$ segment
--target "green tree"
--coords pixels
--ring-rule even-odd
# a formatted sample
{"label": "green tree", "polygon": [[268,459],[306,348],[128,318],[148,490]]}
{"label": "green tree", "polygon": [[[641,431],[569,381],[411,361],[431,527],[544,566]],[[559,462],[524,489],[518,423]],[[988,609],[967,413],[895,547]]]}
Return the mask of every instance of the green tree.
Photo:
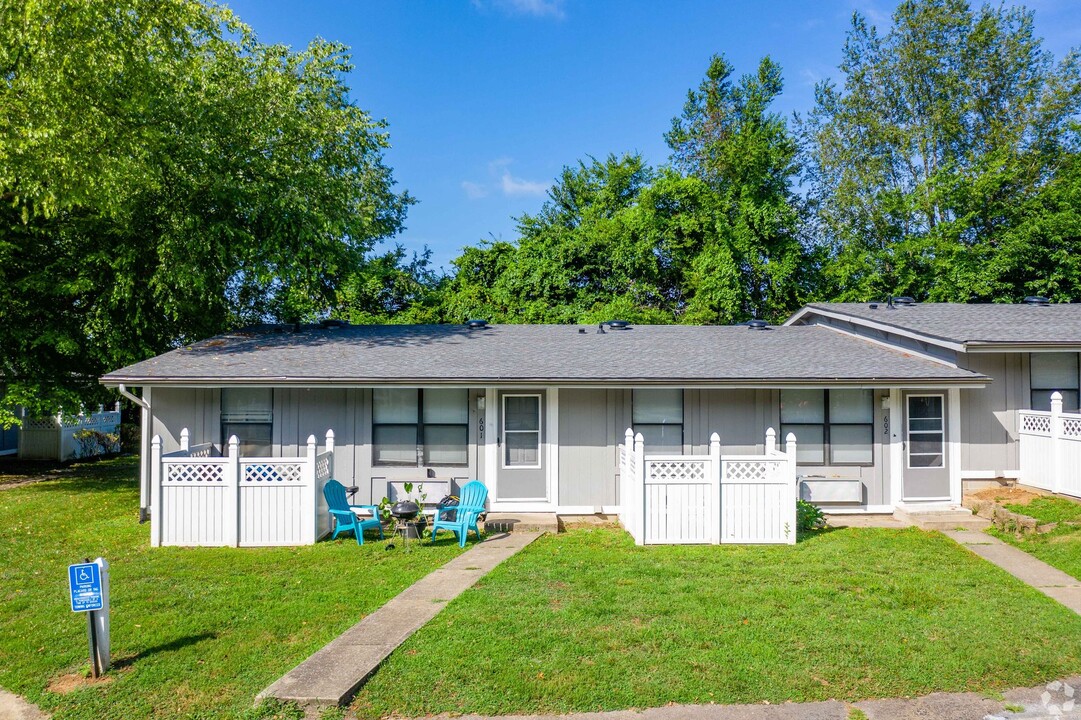
{"label": "green tree", "polygon": [[457,275],[447,283],[444,300],[445,315],[451,322],[479,316],[500,322],[596,322],[614,318],[613,313],[638,322],[672,322],[672,316],[657,285],[657,260],[649,239],[641,231],[633,212],[643,191],[653,179],[653,172],[638,155],[626,155],[565,167],[539,213],[518,218],[519,241],[513,244],[498,242],[467,249],[454,263]]}
{"label": "green tree", "polygon": [[800,124],[800,135],[808,151],[806,179],[815,208],[815,228],[828,254],[820,296],[845,300],[863,300],[894,293],[941,301],[1014,300],[1034,291],[1061,299],[1078,296],[1080,278],[1041,268],[1042,278],[1021,269],[1037,270],[1028,258],[1055,254],[1052,238],[1076,237],[1078,228],[1054,233],[1036,232],[1041,224],[1060,226],[1077,221],[1066,205],[1054,201],[1061,189],[1055,176],[1077,151],[1078,129],[1070,123],[1080,109],[1081,85],[1076,52],[1056,64],[1034,33],[1032,12],[1019,8],[986,5],[975,11],[963,0],[909,0],[898,5],[891,29],[882,36],[858,13],[854,15],[842,60],[843,87],[825,81],[816,88],[816,108]]}
{"label": "green tree", "polygon": [[[706,311],[701,319],[755,317],[777,322],[799,306],[807,279],[801,275],[805,252],[799,236],[800,211],[792,186],[798,174],[798,146],[783,117],[769,109],[783,89],[781,68],[768,57],[762,59],[756,73],[733,80],[734,68],[722,55],[712,57],[700,87],[689,92],[682,115],[674,119],[666,140],[672,150],[672,162],[677,169],[704,182],[715,193],[719,221],[717,232],[724,240],[712,243],[696,261],[694,274],[704,296],[694,306]],[[741,292],[734,296],[729,289],[733,272],[739,275]]]}
{"label": "green tree", "polygon": [[381,156],[389,142],[384,127],[350,100],[342,76],[351,69],[345,47],[318,40],[299,52],[261,42],[225,8],[188,0],[123,0],[60,4],[35,0],[7,2],[0,11],[0,329],[0,373],[5,389],[0,406],[17,403],[48,412],[89,397],[101,372],[247,321],[308,318],[335,311],[341,285],[362,268],[375,242],[398,231],[411,198],[394,190],[392,176]]}

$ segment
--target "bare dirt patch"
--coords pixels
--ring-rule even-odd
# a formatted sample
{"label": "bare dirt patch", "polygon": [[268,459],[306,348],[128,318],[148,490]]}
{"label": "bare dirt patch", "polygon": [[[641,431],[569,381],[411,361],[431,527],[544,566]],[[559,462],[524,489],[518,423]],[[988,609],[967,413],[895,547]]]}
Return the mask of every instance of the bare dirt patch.
{"label": "bare dirt patch", "polygon": [[70,673],[64,675],[58,676],[52,679],[47,686],[48,691],[54,693],[64,695],[80,689],[104,685],[111,683],[114,679],[112,675],[104,675],[96,679],[89,677],[85,677],[80,673]]}
{"label": "bare dirt patch", "polygon": [[1014,487],[1004,487],[1000,488],[987,488],[976,492],[968,493],[966,496],[974,499],[994,502],[1001,505],[1006,504],[1027,505],[1033,500],[1042,496],[1040,493],[1033,492],[1026,489]]}

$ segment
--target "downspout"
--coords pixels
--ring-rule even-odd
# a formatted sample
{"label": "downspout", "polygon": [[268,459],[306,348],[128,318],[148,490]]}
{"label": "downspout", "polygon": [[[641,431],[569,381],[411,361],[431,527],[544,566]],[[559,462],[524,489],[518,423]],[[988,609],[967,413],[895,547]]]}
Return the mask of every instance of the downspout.
{"label": "downspout", "polygon": [[148,401],[130,392],[123,383],[117,387],[120,394],[134,403],[142,409],[141,417],[140,450],[140,499],[139,520],[140,524],[145,523],[149,518],[149,505],[147,500],[150,495],[149,482],[150,476],[147,465],[149,456],[147,451],[149,440],[147,436],[150,430],[151,422],[151,406]]}

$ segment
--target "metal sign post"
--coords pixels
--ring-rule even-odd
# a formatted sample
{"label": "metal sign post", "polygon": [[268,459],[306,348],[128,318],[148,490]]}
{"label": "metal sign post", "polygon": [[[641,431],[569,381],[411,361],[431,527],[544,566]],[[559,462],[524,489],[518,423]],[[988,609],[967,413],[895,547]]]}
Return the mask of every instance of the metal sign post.
{"label": "metal sign post", "polygon": [[70,565],[68,569],[71,606],[73,612],[87,612],[90,662],[92,676],[96,678],[107,669],[110,663],[109,583],[108,562],[100,557],[93,561],[87,560],[83,563]]}

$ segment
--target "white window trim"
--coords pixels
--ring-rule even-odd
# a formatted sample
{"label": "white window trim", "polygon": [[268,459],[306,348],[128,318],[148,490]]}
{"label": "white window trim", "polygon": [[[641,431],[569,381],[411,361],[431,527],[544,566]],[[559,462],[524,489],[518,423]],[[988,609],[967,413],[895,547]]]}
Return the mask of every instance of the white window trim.
{"label": "white window trim", "polygon": [[[928,393],[924,394],[907,394],[905,401],[905,457],[906,469],[915,470],[940,470],[948,468],[946,455],[948,444],[946,429],[946,399],[944,394],[938,393]],[[941,401],[942,412],[939,418],[942,428],[938,431],[912,431],[911,426],[910,401],[914,398],[924,398],[926,397],[938,397]],[[937,435],[941,437],[941,453],[916,453],[917,456],[928,456],[938,454],[943,458],[939,466],[915,466],[911,465],[912,449],[912,444],[911,440],[913,435]],[[924,420],[935,418],[918,418]]]}
{"label": "white window trim", "polygon": [[[543,429],[542,425],[543,415],[543,395],[539,393],[520,393],[512,394],[506,393],[501,396],[501,408],[500,427],[503,446],[500,450],[500,469],[518,470],[539,469],[543,468],[542,456],[544,449]],[[519,431],[506,431],[506,402],[508,398],[530,397],[537,399],[537,416],[538,426],[537,430]],[[532,465],[515,464],[507,465],[507,433],[536,434],[537,438],[537,463]]]}

